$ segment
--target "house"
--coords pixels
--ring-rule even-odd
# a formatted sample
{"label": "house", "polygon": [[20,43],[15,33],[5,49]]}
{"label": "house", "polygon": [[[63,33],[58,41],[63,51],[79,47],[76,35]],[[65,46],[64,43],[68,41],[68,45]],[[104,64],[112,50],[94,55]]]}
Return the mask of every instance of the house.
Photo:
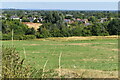
{"label": "house", "polygon": [[0,15],[0,19],[1,18],[6,16]]}
{"label": "house", "polygon": [[108,18],[101,18],[100,21],[100,23],[102,23],[108,20],[106,19]]}
{"label": "house", "polygon": [[77,19],[73,18],[71,19],[75,21]]}
{"label": "house", "polygon": [[86,23],[88,22],[88,19],[83,19],[83,22]]}
{"label": "house", "polygon": [[7,19],[4,15],[0,15],[0,18],[4,18],[6,20]]}
{"label": "house", "polygon": [[34,18],[32,17],[28,17],[29,21],[32,22],[34,21]]}
{"label": "house", "polygon": [[64,22],[69,23],[70,23],[71,20],[69,19],[64,19]]}
{"label": "house", "polygon": [[29,13],[25,12],[23,13],[26,15]]}
{"label": "house", "polygon": [[9,18],[14,19],[21,19],[17,16],[12,16]]}
{"label": "house", "polygon": [[75,20],[81,22],[83,20],[78,18]]}
{"label": "house", "polygon": [[86,23],[88,22],[88,19],[81,19],[77,18],[76,21]]}
{"label": "house", "polygon": [[92,25],[89,23],[85,23],[86,26]]}
{"label": "house", "polygon": [[38,18],[38,22],[42,22],[43,20],[43,18]]}
{"label": "house", "polygon": [[64,19],[65,22],[70,22],[72,20],[68,19]]}
{"label": "house", "polygon": [[68,14],[65,15],[67,16],[71,16],[72,17],[74,15]]}
{"label": "house", "polygon": [[20,22],[22,22],[22,19],[20,19]]}

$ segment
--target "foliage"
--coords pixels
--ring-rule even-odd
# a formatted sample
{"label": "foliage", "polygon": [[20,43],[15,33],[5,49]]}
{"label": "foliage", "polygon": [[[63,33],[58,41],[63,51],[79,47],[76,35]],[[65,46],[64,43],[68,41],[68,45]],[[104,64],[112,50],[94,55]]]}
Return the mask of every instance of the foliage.
{"label": "foliage", "polygon": [[[19,40],[17,39],[23,40],[30,39],[25,35],[33,35],[37,37],[35,38],[39,38],[56,37],[61,37],[78,36],[100,36],[115,35],[119,34],[119,30],[120,30],[118,26],[119,26],[119,19],[117,19],[117,15],[116,11],[46,11],[42,10],[44,11],[39,10],[41,11],[35,10],[37,11],[19,10],[5,10],[3,13],[3,15],[7,17],[7,19],[3,19],[2,22],[2,27],[3,39],[6,40],[10,40],[11,38],[11,34],[13,29],[14,31],[14,36],[16,36],[16,38],[13,38]],[[33,28],[27,28],[29,27],[18,20],[13,20],[9,18],[13,15],[16,15],[20,17],[20,19],[21,17],[23,22],[29,22],[28,17],[35,18],[37,18],[32,22],[36,23],[39,19],[40,18],[42,18],[42,26],[39,27],[38,30],[36,30]],[[64,19],[68,19],[73,20],[69,22],[65,22]],[[89,21],[85,21],[89,24],[84,23],[83,19],[84,20],[88,20]],[[79,21],[76,21],[77,17]],[[32,39],[34,39],[34,37],[29,38]],[[5,15],[6,14],[8,15]],[[23,15],[20,15],[21,14]],[[101,21],[102,20],[104,21]],[[101,23],[102,22],[104,23]]]}
{"label": "foliage", "polygon": [[36,18],[33,22],[33,23],[37,23],[38,20]]}
{"label": "foliage", "polygon": [[107,27],[107,29],[110,35],[120,35],[120,19],[114,19],[111,21],[110,22]]}
{"label": "foliage", "polygon": [[22,22],[30,22],[29,19],[28,19],[24,17],[22,18]]}
{"label": "foliage", "polygon": [[95,23],[92,27],[91,29],[92,35],[97,36],[105,36],[109,35],[109,34],[104,26],[100,23]]}
{"label": "foliage", "polygon": [[47,13],[45,18],[46,22],[49,22],[54,24],[55,23],[63,21],[63,16],[64,18],[63,14],[57,11],[49,11],[51,12]]}
{"label": "foliage", "polygon": [[[13,38],[15,40],[24,40],[35,39],[37,37],[34,35],[14,35]],[[12,39],[12,35],[8,34],[3,34],[2,36],[2,40],[11,40]]]}
{"label": "foliage", "polygon": [[3,20],[2,23],[2,33],[5,34],[10,34],[12,32],[12,28],[14,30],[14,34],[25,34],[25,33],[28,28],[27,26],[23,24],[16,20]]}
{"label": "foliage", "polygon": [[2,75],[3,79],[7,79],[5,78],[9,79],[14,78],[14,79],[21,78],[21,79],[26,78],[42,78],[55,77],[53,76],[57,73],[55,71],[51,69],[47,71],[44,72],[44,77],[43,74],[43,69],[37,69],[33,67],[31,67],[31,65],[26,64],[26,58],[24,57],[25,58],[21,58],[19,54],[14,47],[4,47],[3,45],[2,50]]}
{"label": "foliage", "polygon": [[24,59],[21,59],[18,53],[19,52],[16,52],[14,48],[9,48],[3,47],[2,50],[2,74],[3,78],[25,78],[30,77],[31,73],[30,75],[30,67],[29,66],[25,66],[24,63]]}
{"label": "foliage", "polygon": [[92,22],[96,22],[97,18],[96,20],[96,17],[92,16],[87,19]]}
{"label": "foliage", "polygon": [[26,35],[35,35],[36,33],[35,29],[32,27],[33,28],[28,28],[25,34]]}

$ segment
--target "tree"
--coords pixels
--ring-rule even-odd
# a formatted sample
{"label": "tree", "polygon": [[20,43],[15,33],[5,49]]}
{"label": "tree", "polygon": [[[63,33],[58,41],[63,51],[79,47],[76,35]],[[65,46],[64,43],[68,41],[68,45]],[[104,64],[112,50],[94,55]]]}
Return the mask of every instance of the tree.
{"label": "tree", "polygon": [[34,28],[32,27],[33,28],[28,28],[26,32],[26,35],[35,35],[36,32]]}
{"label": "tree", "polygon": [[72,19],[72,16],[65,16],[65,19]]}
{"label": "tree", "polygon": [[98,23],[94,23],[96,24],[93,24],[91,29],[92,35],[97,36],[104,36],[109,35],[108,31],[106,29],[103,25],[104,24]]}
{"label": "tree", "polygon": [[40,39],[41,38],[45,38],[50,37],[49,29],[47,29],[45,25],[48,25],[46,24],[41,26],[40,26],[38,30],[39,34]]}
{"label": "tree", "polygon": [[30,22],[30,20],[24,17],[22,18],[22,22]]}
{"label": "tree", "polygon": [[96,22],[97,21],[96,17],[92,16],[87,19],[92,22]]}
{"label": "tree", "polygon": [[56,11],[49,11],[51,12],[47,13],[45,18],[46,22],[49,22],[54,24],[55,23],[59,22],[63,22],[63,16],[64,18],[63,14]]}
{"label": "tree", "polygon": [[107,29],[110,35],[120,35],[120,19],[114,19],[111,21],[110,22],[107,27]]}
{"label": "tree", "polygon": [[82,28],[77,26],[77,27],[72,29],[72,32],[73,36],[82,36]]}
{"label": "tree", "polygon": [[37,23],[38,19],[35,19],[33,22],[33,23]]}
{"label": "tree", "polygon": [[83,26],[82,32],[82,36],[91,36],[92,34],[91,29],[90,31],[91,27],[92,26]]}
{"label": "tree", "polygon": [[59,30],[56,24],[54,24],[53,26],[52,24],[52,29],[50,31],[51,36],[54,37],[61,37],[62,35],[60,32],[60,28]]}
{"label": "tree", "polygon": [[7,34],[11,33],[12,29],[14,29],[14,34],[25,34],[28,28],[28,26],[19,22],[20,21],[12,20],[8,21],[10,20],[3,20],[2,23],[3,24],[2,27],[3,30],[2,31],[3,34]]}

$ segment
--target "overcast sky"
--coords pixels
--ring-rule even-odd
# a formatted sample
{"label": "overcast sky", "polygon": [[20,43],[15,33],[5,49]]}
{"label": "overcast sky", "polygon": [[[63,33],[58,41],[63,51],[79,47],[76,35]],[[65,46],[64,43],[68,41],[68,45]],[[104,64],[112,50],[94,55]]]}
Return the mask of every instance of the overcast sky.
{"label": "overcast sky", "polygon": [[23,9],[54,9],[69,10],[118,10],[118,1],[120,0],[55,0],[57,1],[53,0],[31,0],[27,1],[29,0],[23,0],[25,1],[21,0],[17,1],[19,0],[10,0],[12,1],[8,0],[1,0],[2,7],[1,5],[0,8],[8,8]]}

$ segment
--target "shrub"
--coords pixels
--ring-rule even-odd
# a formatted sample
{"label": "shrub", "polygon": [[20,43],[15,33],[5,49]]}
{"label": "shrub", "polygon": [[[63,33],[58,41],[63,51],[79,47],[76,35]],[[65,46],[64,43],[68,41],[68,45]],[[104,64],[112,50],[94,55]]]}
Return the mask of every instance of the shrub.
{"label": "shrub", "polygon": [[[11,79],[15,78],[16,79],[21,78],[19,79],[26,78],[38,78],[49,77],[53,77],[54,73],[55,75],[54,70],[52,73],[50,70],[46,72],[43,72],[43,69],[39,69],[39,70],[32,67],[31,66],[24,63],[25,58],[22,59],[19,55],[19,53],[14,49],[16,48],[11,47],[13,48],[9,47],[10,48],[6,47],[2,47],[2,76],[5,80],[7,78],[9,80],[9,78]],[[43,73],[45,74],[43,77]]]}
{"label": "shrub", "polygon": [[23,35],[23,40],[35,39],[37,37],[34,35]]}
{"label": "shrub", "polygon": [[[35,39],[37,37],[34,35],[14,35],[13,38],[15,40],[24,40]],[[3,34],[2,36],[2,40],[11,40],[12,38],[12,36],[8,34]]]}
{"label": "shrub", "polygon": [[7,48],[3,47],[2,50],[2,77],[5,78],[23,78],[30,77],[31,74],[29,74],[30,72],[30,67],[28,66],[23,65],[24,59],[20,59],[19,54],[18,56],[18,52],[15,51],[15,48]]}
{"label": "shrub", "polygon": [[3,34],[2,36],[2,40],[11,40],[11,35],[7,34]]}

